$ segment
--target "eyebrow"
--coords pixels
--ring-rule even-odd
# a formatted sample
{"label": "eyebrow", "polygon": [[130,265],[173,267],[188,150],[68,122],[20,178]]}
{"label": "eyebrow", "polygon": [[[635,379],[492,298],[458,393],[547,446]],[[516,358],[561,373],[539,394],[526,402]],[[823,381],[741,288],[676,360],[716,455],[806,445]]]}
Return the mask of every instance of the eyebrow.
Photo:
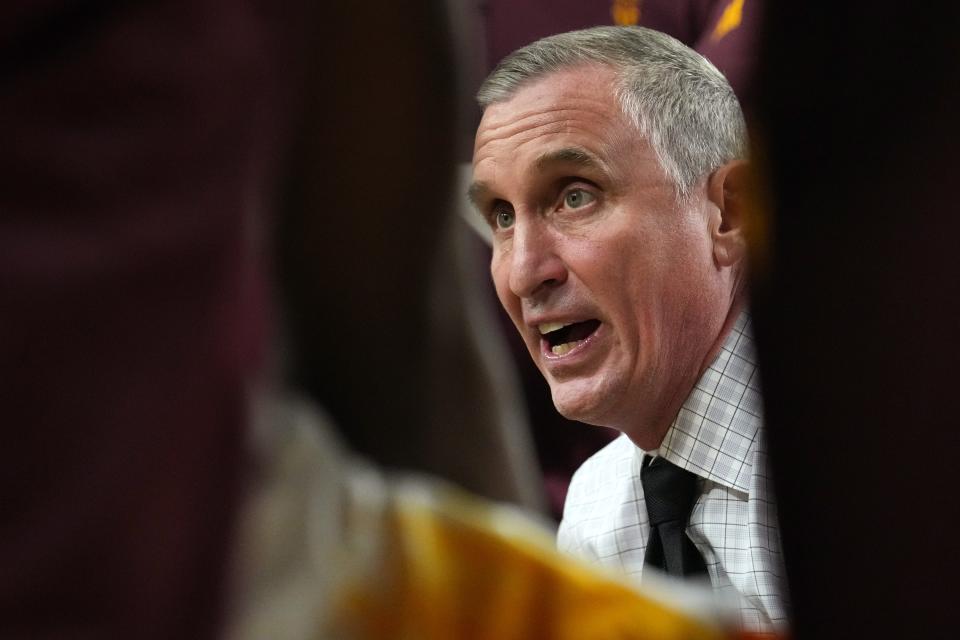
{"label": "eyebrow", "polygon": [[467,190],[467,197],[474,206],[479,209],[482,203],[487,197],[491,190],[487,183],[480,181],[472,182]]}
{"label": "eyebrow", "polygon": [[[598,157],[579,147],[568,147],[541,154],[534,162],[534,166],[543,173],[550,165],[561,164],[571,164],[586,168],[595,169],[609,173],[609,169]],[[471,184],[467,191],[467,196],[473,205],[479,209],[482,203],[487,199],[492,191],[488,184],[482,181],[476,181]]]}
{"label": "eyebrow", "polygon": [[602,170],[606,171],[606,165],[598,158],[584,149],[577,147],[568,147],[557,150],[548,152],[541,155],[536,159],[534,163],[538,170],[543,171],[550,165],[555,164],[572,164],[587,168]]}

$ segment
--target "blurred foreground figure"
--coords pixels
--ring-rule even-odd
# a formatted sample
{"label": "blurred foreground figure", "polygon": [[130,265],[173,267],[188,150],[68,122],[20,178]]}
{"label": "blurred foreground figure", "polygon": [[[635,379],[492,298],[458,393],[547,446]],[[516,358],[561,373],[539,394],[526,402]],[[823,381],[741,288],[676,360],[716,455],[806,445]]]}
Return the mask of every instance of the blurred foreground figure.
{"label": "blurred foreground figure", "polygon": [[200,0],[161,2],[29,2],[3,2],[0,35],[0,354],[4,439],[0,449],[0,638],[211,638],[218,632],[235,512],[241,486],[249,391],[261,368],[265,338],[265,282],[260,256],[261,214],[270,202],[293,76],[290,64],[298,38],[293,6]]}
{"label": "blurred foreground figure", "polygon": [[492,275],[499,298],[551,388],[554,405],[567,418],[618,429],[624,434],[588,460],[572,478],[559,534],[560,547],[635,576],[659,570],[678,577],[709,579],[715,590],[737,599],[745,629],[765,631],[783,628],[786,620],[785,586],[775,503],[767,466],[758,378],[746,302],[744,222],[747,184],[745,123],[735,95],[723,76],[704,58],[670,36],[642,27],[601,27],[547,37],[511,54],[488,76],[477,95],[484,112],[477,134],[471,197],[493,231]]}
{"label": "blurred foreground figure", "polygon": [[955,638],[959,636],[956,604],[960,567],[957,539],[960,506],[956,493],[960,432],[955,404],[960,353],[960,263],[956,245],[960,230],[957,200],[960,129],[959,4],[921,5],[863,1],[848,3],[828,20],[817,7],[771,2],[761,83],[761,142],[768,159],[772,220],[757,228],[754,290],[758,346],[764,373],[764,388],[795,614],[796,638]]}
{"label": "blurred foreground figure", "polygon": [[262,406],[256,441],[260,455],[238,545],[237,590],[228,637],[241,640],[268,638],[330,638],[347,639],[414,638],[423,640],[564,638],[698,640],[748,637],[735,633],[726,613],[715,606],[707,592],[653,582],[643,591],[556,553],[549,531],[515,509],[487,504],[429,477],[389,476],[347,454],[335,438],[330,421],[306,404],[281,398]]}

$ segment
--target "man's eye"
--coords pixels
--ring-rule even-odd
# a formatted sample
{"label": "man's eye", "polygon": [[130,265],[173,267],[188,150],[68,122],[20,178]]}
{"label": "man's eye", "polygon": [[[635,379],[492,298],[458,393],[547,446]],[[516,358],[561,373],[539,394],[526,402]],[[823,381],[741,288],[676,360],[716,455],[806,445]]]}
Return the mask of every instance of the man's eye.
{"label": "man's eye", "polygon": [[582,189],[573,189],[566,194],[564,198],[564,205],[569,208],[573,209],[580,208],[595,201],[596,198],[590,193]]}
{"label": "man's eye", "polygon": [[499,229],[507,229],[513,226],[515,219],[515,215],[513,211],[503,209],[499,209],[495,214],[494,218],[496,227]]}

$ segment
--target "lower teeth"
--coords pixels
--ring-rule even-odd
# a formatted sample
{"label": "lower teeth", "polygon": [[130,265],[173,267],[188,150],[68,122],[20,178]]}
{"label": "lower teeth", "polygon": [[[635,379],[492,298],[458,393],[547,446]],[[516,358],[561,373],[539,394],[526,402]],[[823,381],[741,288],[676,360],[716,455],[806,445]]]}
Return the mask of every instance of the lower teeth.
{"label": "lower teeth", "polygon": [[561,344],[551,347],[552,353],[556,355],[563,355],[569,352],[576,344],[571,342]]}

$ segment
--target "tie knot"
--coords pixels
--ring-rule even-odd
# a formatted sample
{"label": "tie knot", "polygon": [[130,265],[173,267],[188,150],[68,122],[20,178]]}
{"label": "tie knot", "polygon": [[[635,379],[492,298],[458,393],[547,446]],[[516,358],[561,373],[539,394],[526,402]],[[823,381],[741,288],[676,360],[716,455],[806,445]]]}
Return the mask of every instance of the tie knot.
{"label": "tie knot", "polygon": [[645,456],[641,469],[641,480],[650,524],[655,527],[668,522],[678,522],[685,527],[696,497],[697,481],[696,475],[675,465],[660,457],[652,458]]}

